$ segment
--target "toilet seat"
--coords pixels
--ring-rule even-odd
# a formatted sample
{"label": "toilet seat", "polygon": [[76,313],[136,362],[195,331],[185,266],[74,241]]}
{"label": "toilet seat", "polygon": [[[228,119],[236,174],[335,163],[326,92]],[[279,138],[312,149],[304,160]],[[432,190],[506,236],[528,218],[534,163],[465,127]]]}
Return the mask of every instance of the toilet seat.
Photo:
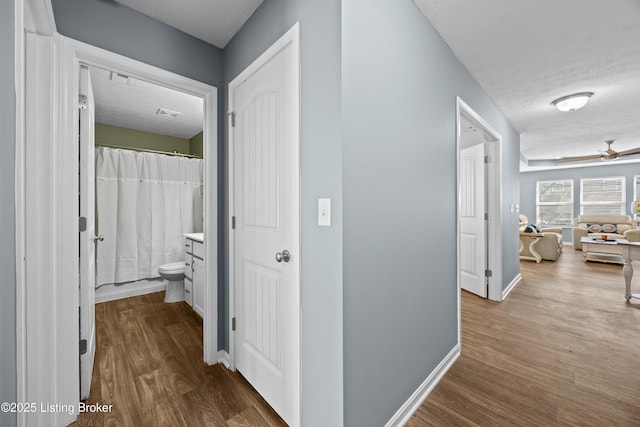
{"label": "toilet seat", "polygon": [[184,272],[185,267],[185,263],[183,262],[173,262],[175,263],[171,263],[160,266],[158,270],[160,274],[161,273],[166,273],[173,274],[177,273]]}

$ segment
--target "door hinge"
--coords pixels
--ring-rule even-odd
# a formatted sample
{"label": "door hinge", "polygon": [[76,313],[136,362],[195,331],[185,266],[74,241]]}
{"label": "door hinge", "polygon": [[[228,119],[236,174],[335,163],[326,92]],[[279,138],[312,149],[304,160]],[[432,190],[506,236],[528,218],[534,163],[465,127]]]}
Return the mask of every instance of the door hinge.
{"label": "door hinge", "polygon": [[489,214],[487,213],[484,214],[484,219],[488,221],[489,219]]}
{"label": "door hinge", "polygon": [[232,319],[232,331],[235,331],[236,329],[236,319],[234,316]]}
{"label": "door hinge", "polygon": [[79,101],[78,107],[80,110],[84,110],[87,108],[88,104],[87,96],[83,95],[79,95]]}
{"label": "door hinge", "polygon": [[486,155],[485,157],[484,155],[484,163],[488,164],[489,163],[493,162],[492,161],[490,156]]}
{"label": "door hinge", "polygon": [[236,228],[236,217],[234,216],[232,216],[231,223],[231,228],[234,229]]}
{"label": "door hinge", "polygon": [[79,342],[79,354],[82,355],[86,353],[87,351],[87,340],[85,339],[81,339]]}
{"label": "door hinge", "polygon": [[232,111],[228,111],[227,114],[231,119],[231,126],[234,127],[235,127],[235,112]]}
{"label": "door hinge", "polygon": [[86,231],[87,229],[87,221],[86,217],[79,217],[79,231],[82,232]]}
{"label": "door hinge", "polygon": [[492,270],[488,269],[486,270],[485,271],[485,277],[492,277]]}

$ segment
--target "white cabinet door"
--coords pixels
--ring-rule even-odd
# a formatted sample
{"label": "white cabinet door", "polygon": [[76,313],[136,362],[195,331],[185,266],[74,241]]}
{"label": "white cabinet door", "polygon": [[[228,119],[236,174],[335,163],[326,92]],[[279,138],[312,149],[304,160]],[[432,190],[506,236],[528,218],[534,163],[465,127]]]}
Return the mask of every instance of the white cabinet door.
{"label": "white cabinet door", "polygon": [[199,315],[204,317],[204,261],[194,256],[193,261],[193,308]]}
{"label": "white cabinet door", "polygon": [[189,278],[185,277],[184,282],[185,290],[184,288],[185,297],[185,301],[189,306],[193,307],[193,287],[192,280]]}

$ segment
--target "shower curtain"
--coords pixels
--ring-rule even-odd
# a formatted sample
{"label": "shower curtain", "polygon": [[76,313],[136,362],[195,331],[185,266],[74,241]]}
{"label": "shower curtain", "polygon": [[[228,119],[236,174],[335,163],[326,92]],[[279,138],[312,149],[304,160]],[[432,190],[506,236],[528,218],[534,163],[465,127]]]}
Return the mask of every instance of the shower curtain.
{"label": "shower curtain", "polygon": [[164,264],[184,260],[183,233],[202,232],[203,222],[203,160],[101,147],[96,147],[96,222],[97,234],[104,236],[104,240],[97,245],[96,266],[96,288],[105,284],[129,282],[158,277],[158,267]]}

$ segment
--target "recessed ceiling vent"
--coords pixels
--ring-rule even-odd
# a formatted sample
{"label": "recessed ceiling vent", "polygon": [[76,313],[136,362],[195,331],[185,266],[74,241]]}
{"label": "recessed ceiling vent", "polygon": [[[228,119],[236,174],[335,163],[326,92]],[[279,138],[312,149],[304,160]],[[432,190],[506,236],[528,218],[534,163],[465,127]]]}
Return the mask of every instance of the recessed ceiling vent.
{"label": "recessed ceiling vent", "polygon": [[156,115],[173,118],[177,118],[181,113],[176,111],[174,111],[164,108],[159,108],[156,113]]}

